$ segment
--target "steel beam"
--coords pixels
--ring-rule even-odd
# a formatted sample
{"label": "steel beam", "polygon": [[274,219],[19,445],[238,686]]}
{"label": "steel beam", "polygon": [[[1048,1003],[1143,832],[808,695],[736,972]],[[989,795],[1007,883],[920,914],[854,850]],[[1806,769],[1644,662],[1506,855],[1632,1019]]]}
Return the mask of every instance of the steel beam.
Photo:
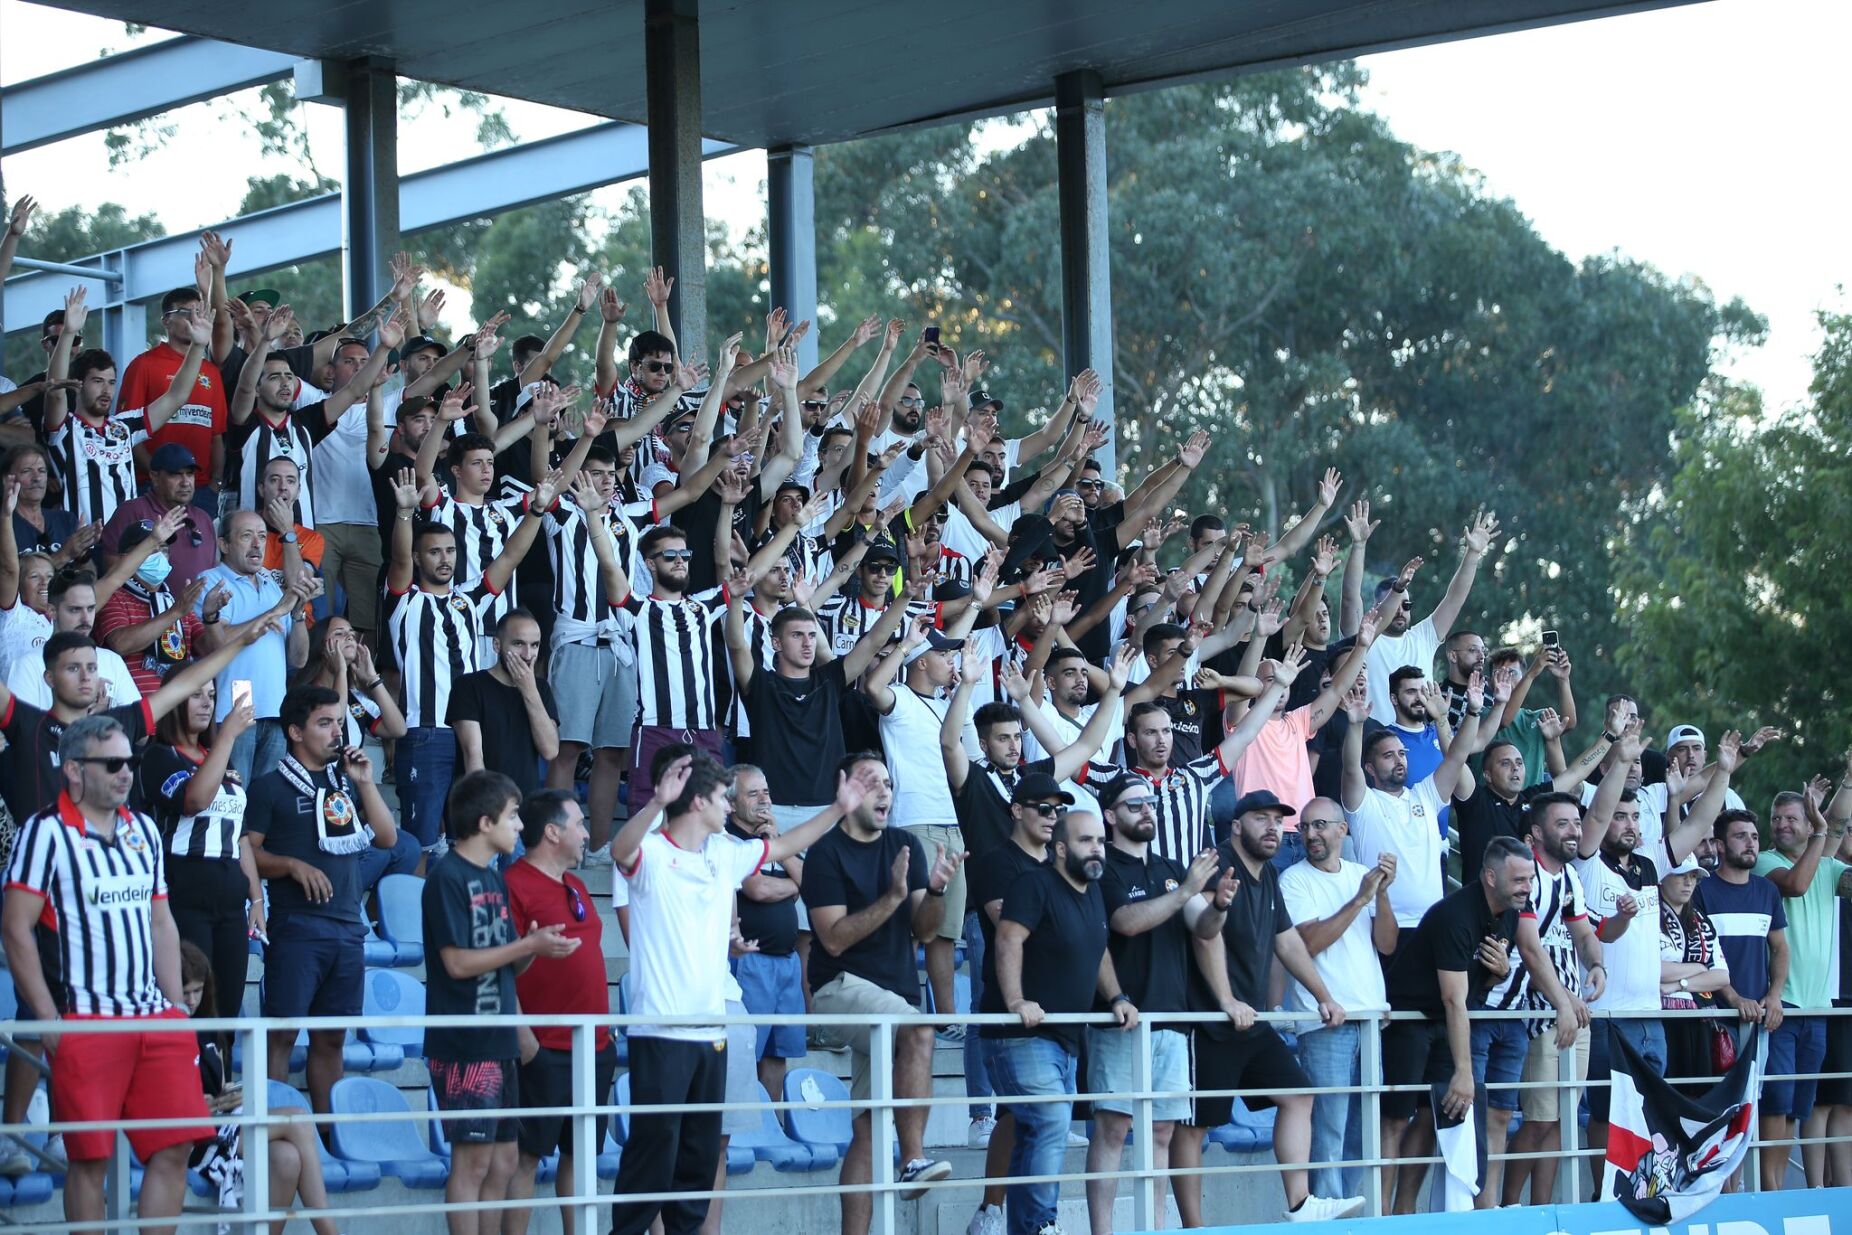
{"label": "steel beam", "polygon": [[347,64],[343,92],[345,119],[345,153],[342,198],[344,287],[349,321],[355,319],[383,297],[392,284],[387,263],[400,246],[400,190],[397,157],[397,78],[390,63],[373,58]]}
{"label": "steel beam", "polygon": [[1116,478],[1116,436],[1113,432],[1112,327],[1110,281],[1109,223],[1104,98],[1100,76],[1090,70],[1060,75],[1056,80],[1056,121],[1064,363],[1068,378],[1089,367],[1097,371],[1103,387],[1093,417],[1109,426],[1106,442],[1096,454],[1107,479]]}
{"label": "steel beam", "polygon": [[793,323],[807,319],[813,322],[813,329],[799,343],[798,363],[801,373],[813,369],[817,363],[817,262],[814,187],[814,159],[810,146],[781,147],[768,152],[768,220],[770,277],[773,307],[786,307]]}
{"label": "steel beam", "polygon": [[47,75],[8,85],[0,98],[0,156],[7,156],[85,133],[127,123],[288,76],[295,59],[286,54],[185,35],[123,52]]}
{"label": "steel beam", "polygon": [[[400,184],[400,226],[405,235],[575,194],[641,176],[648,167],[643,127],[624,123],[608,123],[557,137],[517,145],[405,177]],[[4,319],[10,329],[37,329],[45,314],[62,306],[65,292],[76,282],[86,285],[92,310],[153,300],[174,287],[191,282],[200,231],[191,231],[80,259],[67,265],[98,268],[99,275],[88,280],[63,273],[31,272],[5,281]],[[341,248],[342,210],[340,194],[327,194],[217,224],[212,229],[235,240],[228,277],[237,279],[325,256]],[[733,152],[730,144],[708,140],[703,146],[704,158]]]}
{"label": "steel beam", "polygon": [[702,197],[700,59],[696,0],[646,0],[644,40],[649,159],[649,187],[653,261],[675,280],[669,309],[682,355],[692,359],[706,359],[705,226]]}

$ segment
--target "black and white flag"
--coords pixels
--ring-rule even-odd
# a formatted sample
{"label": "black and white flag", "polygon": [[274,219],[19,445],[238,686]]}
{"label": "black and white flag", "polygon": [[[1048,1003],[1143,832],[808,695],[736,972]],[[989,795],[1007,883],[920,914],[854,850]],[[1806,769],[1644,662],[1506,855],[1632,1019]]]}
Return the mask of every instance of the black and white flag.
{"label": "black and white flag", "polygon": [[1749,1149],[1762,1073],[1757,1058],[1759,1026],[1741,1049],[1737,1061],[1716,1085],[1695,1100],[1679,1093],[1617,1033],[1611,1035],[1611,1120],[1602,1197],[1618,1200],[1635,1216],[1654,1226],[1685,1219],[1718,1195]]}

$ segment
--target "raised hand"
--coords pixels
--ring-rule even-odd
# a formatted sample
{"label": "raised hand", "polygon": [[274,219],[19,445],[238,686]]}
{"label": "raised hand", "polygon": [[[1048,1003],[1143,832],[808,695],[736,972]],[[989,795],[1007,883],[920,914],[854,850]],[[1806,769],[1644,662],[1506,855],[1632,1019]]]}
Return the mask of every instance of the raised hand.
{"label": "raised hand", "polygon": [[1781,730],[1772,726],[1760,726],[1742,745],[1741,752],[1744,759],[1757,754],[1769,742],[1779,740],[1784,736]]}
{"label": "raised hand", "polygon": [[285,303],[275,307],[268,316],[262,328],[262,335],[264,339],[273,344],[282,339],[295,324],[295,316],[293,308]]}
{"label": "raised hand", "polygon": [[31,218],[37,208],[36,199],[30,195],[22,195],[15,203],[8,219],[7,234],[13,236],[23,236],[29,227]]}
{"label": "raised hand", "polygon": [[391,486],[396,506],[401,513],[410,513],[417,508],[419,500],[419,483],[414,468],[407,467],[400,469]]}
{"label": "raised hand", "polygon": [[1353,544],[1361,545],[1367,542],[1371,535],[1379,525],[1380,521],[1372,521],[1370,517],[1370,503],[1366,498],[1352,503],[1348,514],[1344,521],[1347,532]]}
{"label": "raised hand", "polygon": [[790,328],[790,320],[787,310],[781,306],[773,309],[766,317],[765,350],[769,353],[780,346]]}
{"label": "raised hand", "polygon": [[534,488],[531,496],[530,505],[531,510],[543,511],[551,508],[564,486],[564,472],[560,469],[556,468],[549,471]]}
{"label": "raised hand", "polygon": [[582,279],[577,292],[577,306],[582,313],[588,313],[598,298],[604,282],[604,277],[600,272],[592,271]]}
{"label": "raised hand", "polygon": [[791,389],[795,387],[798,375],[797,356],[794,344],[786,343],[773,351],[770,366],[770,375],[774,385],[781,389]]}
{"label": "raised hand", "polygon": [[627,310],[627,304],[619,299],[614,288],[606,286],[600,294],[598,303],[602,319],[605,323],[614,325],[622,320]]}
{"label": "raised hand", "polygon": [[[469,405],[474,386],[467,382],[460,382],[455,388],[447,392],[439,408],[439,419],[445,422],[454,422],[466,418],[470,413]],[[538,404],[540,399],[536,398],[534,402]],[[540,413],[536,410],[537,420]]]}
{"label": "raised hand", "polygon": [[1425,559],[1418,555],[1407,561],[1397,577],[1404,591],[1411,584],[1414,577],[1425,563]]}
{"label": "raised hand", "polygon": [[1740,731],[1732,729],[1725,732],[1719,740],[1716,753],[1716,762],[1719,769],[1726,773],[1734,773],[1740,764],[1743,741]]}
{"label": "raised hand", "polygon": [[839,772],[834,803],[845,817],[854,814],[859,808],[867,796],[867,789],[860,781],[846,773]]}
{"label": "raised hand", "polygon": [[1552,708],[1544,708],[1538,714],[1538,726],[1540,735],[1547,741],[1560,740],[1566,730],[1563,718]]}
{"label": "raised hand", "polygon": [[958,870],[968,856],[966,851],[949,852],[944,845],[937,845],[936,856],[928,876],[928,888],[936,892],[943,891],[956,876]]}
{"label": "raised hand", "polygon": [[170,544],[175,538],[188,517],[188,507],[184,505],[175,505],[164,512],[156,522],[153,531],[153,537],[158,544],[165,545]]}
{"label": "raised hand", "polygon": [[736,332],[726,338],[721,349],[722,364],[721,371],[725,372],[733,369],[739,360],[743,336],[743,332]]}
{"label": "raised hand", "polygon": [[1368,720],[1371,710],[1366,681],[1360,681],[1344,694],[1343,707],[1351,724],[1362,724]]}
{"label": "raised hand", "polygon": [[224,240],[216,231],[206,230],[200,238],[201,252],[210,267],[217,271],[223,272],[228,264],[232,246],[232,242]]}
{"label": "raised hand", "polygon": [[653,794],[655,800],[666,805],[679,799],[688,782],[692,765],[692,756],[684,756],[674,760],[654,787]]}
{"label": "raised hand", "polygon": [[64,301],[64,330],[76,334],[81,332],[87,319],[88,311],[85,302],[87,295],[87,288],[79,284],[67,294]]}
{"label": "raised hand", "polygon": [[1211,879],[1215,878],[1219,867],[1219,860],[1214,849],[1207,849],[1196,854],[1189,865],[1182,886],[1186,899],[1204,891]]}
{"label": "raised hand", "polygon": [[380,324],[377,330],[377,336],[380,344],[388,348],[397,348],[404,340],[406,333],[406,322],[402,310],[395,307]]}
{"label": "raised hand", "polygon": [[685,364],[678,361],[673,374],[673,384],[685,392],[699,388],[710,374],[708,368],[703,362],[697,361]]}
{"label": "raised hand", "polygon": [[1113,690],[1123,692],[1133,665],[1139,654],[1137,650],[1128,645],[1121,647],[1115,656],[1109,669],[1109,681]]}
{"label": "raised hand", "polygon": [[1198,430],[1190,435],[1178,452],[1178,460],[1185,468],[1194,469],[1200,465],[1210,441],[1208,432]]}
{"label": "raised hand", "polygon": [[1338,561],[1338,546],[1335,538],[1327,534],[1321,537],[1316,544],[1310,570],[1321,577],[1329,576],[1335,569]]}
{"label": "raised hand", "polygon": [[1559,646],[1546,650],[1546,668],[1553,676],[1562,681],[1568,681],[1573,673],[1572,663],[1566,649]]}
{"label": "raised hand", "polygon": [[1274,684],[1289,687],[1310,662],[1301,642],[1295,641],[1286,646],[1280,659],[1274,663]]}
{"label": "raised hand", "polygon": [[1484,555],[1489,549],[1492,541],[1499,531],[1499,526],[1496,516],[1490,512],[1480,511],[1463,533],[1463,540],[1466,550],[1477,555]]}
{"label": "raised hand", "polygon": [[1327,509],[1334,507],[1343,483],[1341,473],[1335,468],[1327,468],[1320,482],[1319,489],[1319,503]]}
{"label": "raised hand", "polygon": [[644,281],[643,289],[646,300],[653,306],[659,309],[665,306],[670,298],[675,280],[671,277],[665,277],[664,268],[659,265],[651,269]]}
{"label": "raised hand", "polygon": [[446,293],[441,289],[436,289],[424,297],[418,304],[414,315],[417,329],[421,333],[426,333],[433,329],[439,320],[446,301]]}

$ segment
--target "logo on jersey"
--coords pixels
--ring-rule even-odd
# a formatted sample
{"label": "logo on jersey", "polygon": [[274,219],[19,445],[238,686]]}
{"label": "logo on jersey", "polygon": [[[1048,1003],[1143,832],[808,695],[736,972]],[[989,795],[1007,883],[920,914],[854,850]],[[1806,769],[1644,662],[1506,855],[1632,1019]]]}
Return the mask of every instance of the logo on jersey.
{"label": "logo on jersey", "polygon": [[1174,879],[1165,879],[1165,889],[1166,893],[1174,891],[1179,887],[1178,881]]}
{"label": "logo on jersey", "polygon": [[452,595],[449,602],[451,609],[460,614],[469,614],[471,606],[467,597],[460,595]]}
{"label": "logo on jersey", "polygon": [[178,661],[186,659],[186,642],[182,628],[177,624],[163,632],[157,645],[160,656],[169,660]]}
{"label": "logo on jersey", "polygon": [[184,768],[173,773],[162,782],[160,792],[163,797],[174,797],[188,783],[194,774],[194,769]]}
{"label": "logo on jersey", "polygon": [[323,807],[324,820],[330,831],[351,829],[355,819],[355,809],[352,803],[344,793],[337,791],[327,795]]}
{"label": "logo on jersey", "polygon": [[128,829],[122,835],[122,840],[125,848],[132,853],[140,854],[145,851],[146,843],[138,829]]}

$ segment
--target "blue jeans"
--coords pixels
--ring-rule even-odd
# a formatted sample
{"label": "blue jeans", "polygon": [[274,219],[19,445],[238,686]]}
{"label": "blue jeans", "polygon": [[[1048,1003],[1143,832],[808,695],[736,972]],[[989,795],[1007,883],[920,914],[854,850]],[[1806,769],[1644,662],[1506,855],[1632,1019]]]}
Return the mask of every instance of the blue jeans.
{"label": "blue jeans", "polygon": [[[986,1064],[988,1048],[976,1025],[967,1026],[964,1048],[964,1068],[967,1097],[975,1099],[993,1097],[994,1091]],[[970,980],[970,1009],[975,1012],[981,1005],[985,952],[985,945],[977,913],[972,911],[966,915],[963,937]],[[973,1101],[969,1109],[972,1119],[994,1114],[992,1103]]]}
{"label": "blue jeans", "polygon": [[[988,1062],[997,1097],[1065,1094],[1076,1093],[1076,1057],[1056,1042],[1040,1036],[990,1039]],[[1072,1112],[1072,1101],[1011,1104],[1017,1127],[1008,1170],[1011,1176],[1055,1175],[1062,1170]],[[1043,1225],[1056,1221],[1060,1187],[1056,1182],[1026,1185],[1010,1184],[1006,1190],[1006,1229],[1009,1235],[1035,1235]]]}
{"label": "blue jeans", "polygon": [[386,849],[371,845],[358,854],[360,891],[363,898],[372,892],[382,878],[389,874],[410,874],[416,871],[421,851],[417,842],[403,826],[393,847]]}
{"label": "blue jeans", "polygon": [[1527,1022],[1513,1019],[1474,1021],[1471,1026],[1471,1051],[1476,1082],[1487,1090],[1486,1099],[1488,1107],[1512,1111],[1519,1108],[1519,1091],[1506,1087],[1520,1080],[1530,1044]]}
{"label": "blue jeans", "polygon": [[[1782,1025],[1768,1037],[1765,1073],[1776,1077],[1821,1072],[1826,1054],[1828,1017],[1805,1017],[1785,1014]],[[1812,1078],[1800,1081],[1771,1080],[1764,1083],[1762,1113],[1773,1116],[1784,1116],[1805,1122],[1814,1107],[1818,1082]]]}
{"label": "blue jeans", "polygon": [[[1360,1025],[1352,1021],[1333,1028],[1319,1028],[1298,1033],[1297,1056],[1314,1088],[1360,1084]],[[1325,1094],[1314,1097],[1310,1150],[1312,1162],[1331,1162],[1348,1156],[1345,1149],[1349,1133],[1361,1128],[1360,1096],[1355,1092],[1348,1094]],[[1313,1167],[1309,1184],[1313,1194],[1324,1197],[1353,1196],[1362,1168]]]}
{"label": "blue jeans", "polygon": [[1282,872],[1306,858],[1302,835],[1296,830],[1288,832],[1282,832],[1278,848],[1271,861],[1277,872]]}
{"label": "blue jeans", "polygon": [[449,728],[422,727],[411,730],[398,740],[396,768],[403,826],[411,833],[421,848],[428,851],[435,847],[444,830],[445,803],[453,779],[456,757],[455,735]]}
{"label": "blue jeans", "polygon": [[[1608,1080],[1611,1072],[1611,1052],[1609,1034],[1621,1033],[1639,1055],[1663,1076],[1667,1067],[1667,1052],[1663,1021],[1647,1016],[1630,1018],[1598,1019],[1591,1026],[1589,1081]],[[1607,1123],[1610,1110],[1610,1088],[1606,1085],[1591,1084],[1586,1093],[1592,1121]]]}
{"label": "blue jeans", "polygon": [[271,718],[258,720],[235,739],[229,761],[229,768],[238,772],[245,786],[251,785],[254,770],[260,775],[277,768],[288,753],[287,737],[279,719]]}

